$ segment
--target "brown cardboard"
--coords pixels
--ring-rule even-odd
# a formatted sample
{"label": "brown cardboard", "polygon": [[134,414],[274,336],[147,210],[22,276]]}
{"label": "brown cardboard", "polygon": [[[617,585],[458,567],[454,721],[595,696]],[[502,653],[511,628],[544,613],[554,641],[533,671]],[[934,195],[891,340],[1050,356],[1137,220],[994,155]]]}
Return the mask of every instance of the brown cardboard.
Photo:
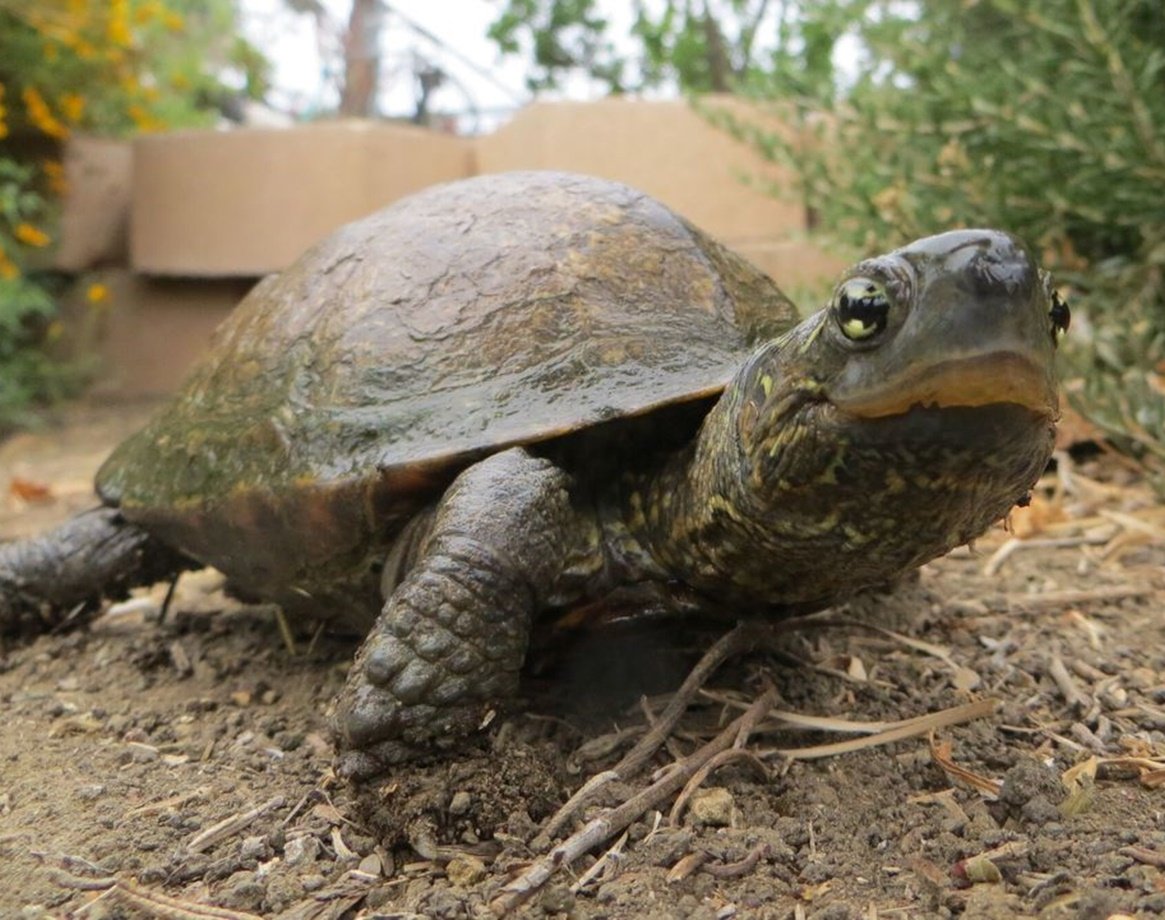
{"label": "brown cardboard", "polygon": [[256,276],[283,268],[319,239],[344,224],[424,186],[469,175],[472,159],[468,140],[410,126],[357,121],[346,121],[277,129],[245,129],[223,132],[193,131],[143,137],[135,141],[134,184],[131,230],[131,264],[139,272],[164,275],[209,276]]}
{"label": "brown cardboard", "polygon": [[132,145],[127,141],[72,135],[64,146],[63,163],[65,190],[63,195],[58,244],[53,255],[53,266],[59,270],[73,272],[84,271],[100,265],[125,264],[128,252],[128,231],[132,176]]}
{"label": "brown cardboard", "polygon": [[[495,133],[474,139],[477,172],[486,173],[520,169],[556,169],[576,171],[622,181],[657,198],[712,235],[731,245],[739,241],[779,239],[805,227],[804,210],[796,200],[772,197],[771,188],[791,188],[789,175],[707,120],[686,101],[647,101],[613,98],[592,102],[536,102],[526,107]],[[760,117],[741,103],[723,97],[706,101],[711,107],[728,107],[746,117]]]}
{"label": "brown cardboard", "polygon": [[[251,277],[284,268],[316,240],[343,224],[428,185],[483,172],[538,168],[575,170],[627,182],[653,195],[757,264],[806,310],[831,283],[844,264],[802,239],[805,215],[795,199],[773,197],[772,188],[791,187],[788,175],[682,102],[648,102],[614,99],[590,103],[535,103],[497,132],[472,141],[409,126],[353,121],[277,129],[187,132],[141,138],[134,143],[131,261],[138,274],[110,272],[110,308],[82,309],[82,315],[99,318],[98,350],[106,363],[100,389],[126,396],[172,391],[207,344],[211,330],[249,286]],[[705,100],[751,121],[764,116],[735,99]]]}
{"label": "brown cardboard", "polygon": [[[145,278],[122,268],[92,273],[76,284],[65,298],[65,321],[75,350],[79,351],[83,360],[95,359],[98,369],[91,391],[96,396],[139,397],[170,393],[178,387],[194,363],[208,350],[212,333],[253,285],[253,279],[175,279]],[[86,296],[92,284],[101,284],[107,292],[106,299],[94,305]]]}

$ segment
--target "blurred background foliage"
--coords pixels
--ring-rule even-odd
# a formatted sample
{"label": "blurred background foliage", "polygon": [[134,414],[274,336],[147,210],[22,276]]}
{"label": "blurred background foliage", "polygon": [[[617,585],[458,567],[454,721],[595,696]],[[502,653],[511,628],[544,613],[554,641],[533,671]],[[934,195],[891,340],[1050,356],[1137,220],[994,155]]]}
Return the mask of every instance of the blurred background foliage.
{"label": "blurred background foliage", "polygon": [[1165,6],[1160,0],[912,0],[670,0],[666,4],[635,2],[635,47],[616,57],[593,0],[510,0],[492,33],[503,51],[532,54],[536,66],[532,87],[556,86],[571,71],[582,70],[616,92],[649,90],[671,82],[692,95],[715,89],[749,96],[795,130],[766,130],[763,123],[707,109],[722,124],[795,172],[797,188],[820,234],[869,254],[950,227],[984,225],[1009,229],[1029,240],[1069,297],[1076,320],[1067,347],[1070,398],[1094,423],[1149,461],[1165,469]]}
{"label": "blurred background foliage", "polygon": [[[236,35],[234,0],[0,0],[0,433],[30,420],[30,410],[78,389],[85,370],[52,354],[53,341],[61,334],[56,304],[64,279],[50,269],[57,201],[64,190],[63,143],[72,132],[118,136],[214,122],[219,100],[233,91],[223,82],[227,79],[259,97],[264,91],[265,60]],[[93,309],[102,309],[106,291],[96,283],[88,289]]]}
{"label": "blurred background foliage", "polygon": [[[800,197],[829,247],[879,252],[915,237],[957,226],[990,225],[1014,230],[1032,243],[1069,297],[1076,318],[1066,346],[1070,397],[1086,415],[1124,445],[1165,469],[1165,18],[1162,0],[629,0],[612,22],[615,0],[491,0],[496,13],[488,34],[502,56],[523,60],[531,94],[596,93],[660,96],[725,92],[748,97],[776,118],[732,120],[721,107],[708,113],[769,157],[792,168],[796,187],[770,192]],[[61,143],[72,131],[118,135],[213,122],[230,98],[264,98],[268,66],[260,50],[239,37],[239,0],[0,0],[0,428],[11,424],[27,404],[67,390],[71,374],[45,358],[54,336],[57,276],[48,270],[55,202],[62,190]],[[354,0],[343,49],[368,45],[351,40],[360,10],[395,11],[387,0]],[[288,14],[327,19],[321,0],[284,0]],[[106,292],[93,284],[89,300],[101,310]]]}
{"label": "blurred background foliage", "polygon": [[[796,167],[805,200],[825,230],[870,251],[951,226],[990,225],[1012,230],[1031,242],[1067,293],[1077,322],[1065,348],[1071,367],[1070,398],[1088,417],[1132,448],[1165,462],[1165,104],[1165,4],[1150,0],[925,0],[908,16],[899,4],[851,4],[864,50],[850,77],[832,92],[802,97],[795,109],[806,132],[797,142],[753,131],[749,137],[770,156]],[[782,98],[779,73],[765,99]]]}

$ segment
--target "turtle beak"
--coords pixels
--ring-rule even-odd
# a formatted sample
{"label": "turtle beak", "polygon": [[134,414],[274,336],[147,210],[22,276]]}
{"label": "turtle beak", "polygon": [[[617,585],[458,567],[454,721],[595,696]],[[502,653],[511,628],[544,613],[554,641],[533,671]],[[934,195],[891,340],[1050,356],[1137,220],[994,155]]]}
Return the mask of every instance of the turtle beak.
{"label": "turtle beak", "polygon": [[1027,355],[1012,350],[971,356],[961,356],[931,364],[907,368],[902,374],[880,386],[833,398],[834,404],[845,413],[860,418],[870,419],[901,414],[915,408],[979,407],[1000,404],[1015,404],[1053,420],[1059,418],[1059,403],[1057,390],[1047,371]]}

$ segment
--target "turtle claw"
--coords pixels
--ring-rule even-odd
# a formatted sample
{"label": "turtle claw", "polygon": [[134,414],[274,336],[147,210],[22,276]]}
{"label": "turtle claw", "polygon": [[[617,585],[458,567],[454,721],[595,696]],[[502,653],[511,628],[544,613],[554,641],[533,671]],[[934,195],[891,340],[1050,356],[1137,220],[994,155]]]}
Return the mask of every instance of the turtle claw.
{"label": "turtle claw", "polygon": [[338,756],[335,763],[335,772],[340,779],[353,783],[361,783],[385,774],[392,768],[406,762],[418,759],[424,753],[419,749],[394,741],[385,741],[371,749],[345,751]]}

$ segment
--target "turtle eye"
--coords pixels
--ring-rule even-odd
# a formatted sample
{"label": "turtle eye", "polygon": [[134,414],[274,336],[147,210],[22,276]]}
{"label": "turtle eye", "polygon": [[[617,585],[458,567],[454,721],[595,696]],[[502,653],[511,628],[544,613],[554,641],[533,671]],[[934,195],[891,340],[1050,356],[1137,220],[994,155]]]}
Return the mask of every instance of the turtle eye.
{"label": "turtle eye", "polygon": [[1049,313],[1051,320],[1053,341],[1058,343],[1059,339],[1068,331],[1071,319],[1071,312],[1069,306],[1061,297],[1058,292],[1052,291],[1051,306]]}
{"label": "turtle eye", "polygon": [[850,279],[840,286],[834,298],[834,310],[837,322],[843,334],[849,339],[856,342],[868,341],[885,329],[890,305],[884,286],[871,279],[858,277]]}

